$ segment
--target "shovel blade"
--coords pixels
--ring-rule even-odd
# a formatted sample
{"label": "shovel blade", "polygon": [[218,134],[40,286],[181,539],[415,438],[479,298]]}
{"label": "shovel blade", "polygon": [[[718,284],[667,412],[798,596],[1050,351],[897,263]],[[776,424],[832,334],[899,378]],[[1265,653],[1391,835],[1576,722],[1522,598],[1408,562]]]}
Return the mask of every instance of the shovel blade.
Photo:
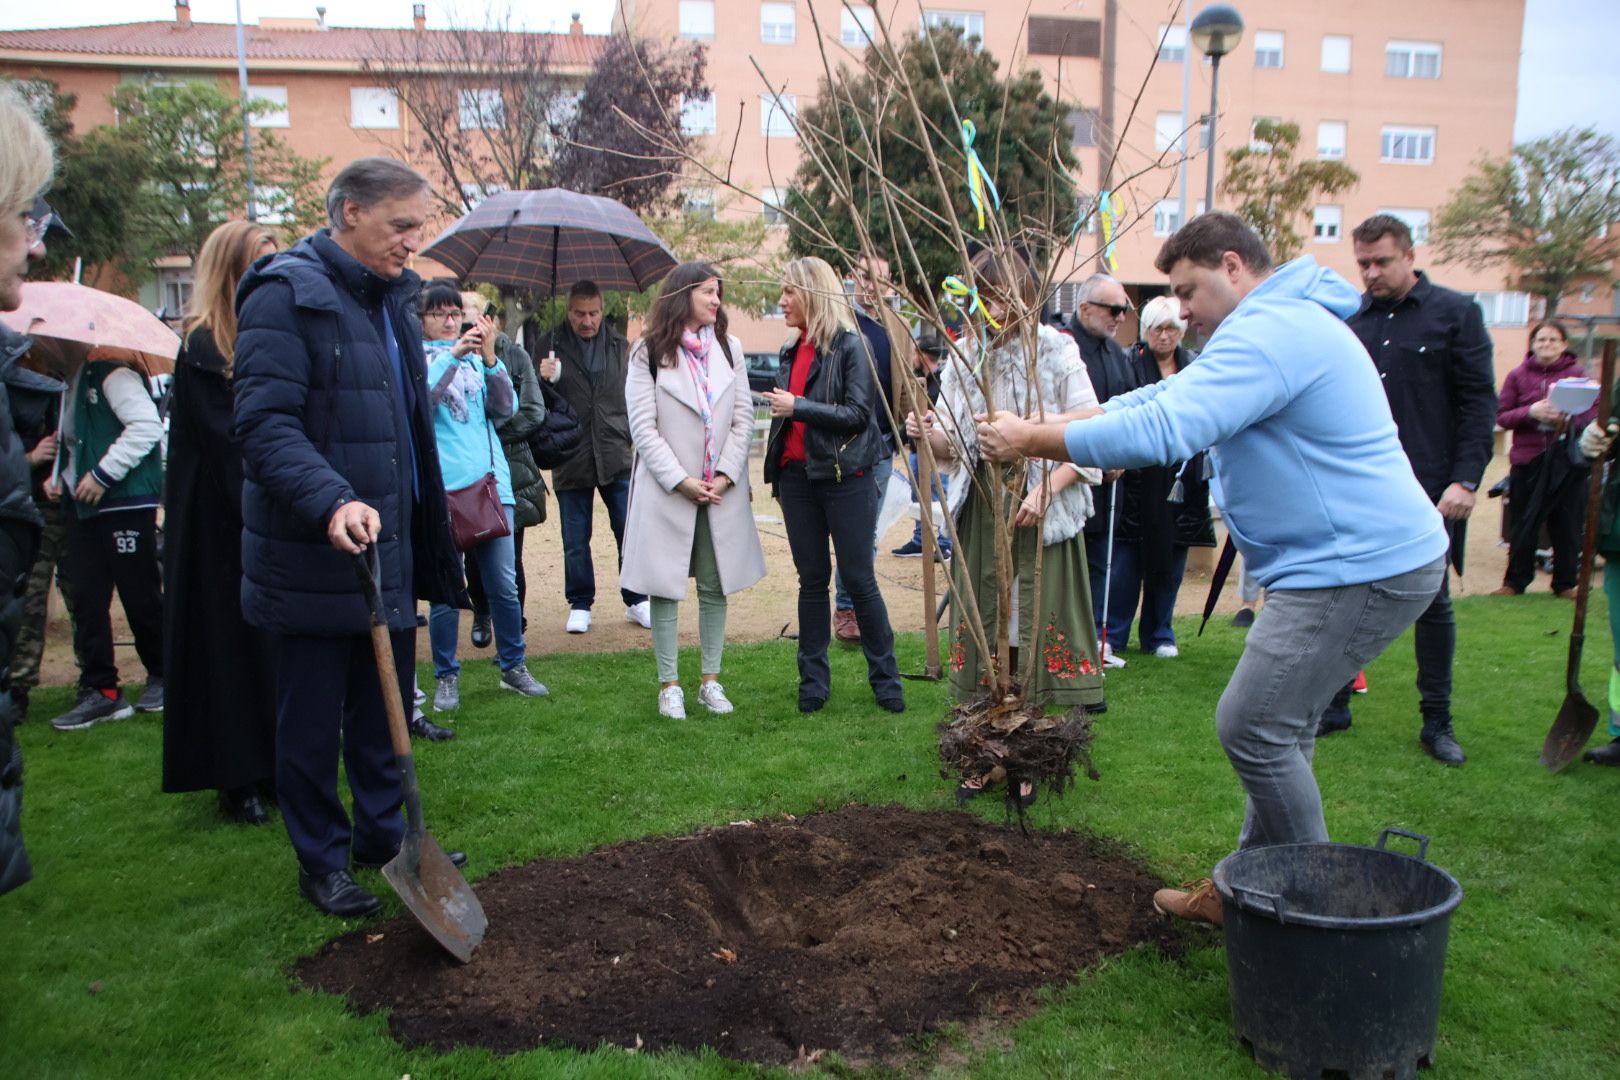
{"label": "shovel blade", "polygon": [[421,838],[420,859],[416,865],[410,865],[405,844],[397,856],[383,867],[383,875],[411,912],[431,935],[460,962],[467,963],[484,938],[488,920],[473,890],[430,833],[424,832]]}
{"label": "shovel blade", "polygon": [[1575,687],[1568,692],[1553,725],[1546,736],[1540,759],[1541,763],[1553,772],[1561,771],[1579,755],[1593,734],[1599,718],[1599,712]]}

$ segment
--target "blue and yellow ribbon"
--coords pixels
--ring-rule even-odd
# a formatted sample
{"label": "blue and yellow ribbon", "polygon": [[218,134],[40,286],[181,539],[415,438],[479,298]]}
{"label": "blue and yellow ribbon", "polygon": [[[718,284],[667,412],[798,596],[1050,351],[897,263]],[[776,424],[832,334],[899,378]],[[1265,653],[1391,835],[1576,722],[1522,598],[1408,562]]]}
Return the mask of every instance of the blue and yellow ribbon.
{"label": "blue and yellow ribbon", "polygon": [[1115,272],[1118,268],[1118,261],[1114,254],[1114,248],[1116,229],[1119,218],[1123,216],[1124,210],[1123,202],[1117,193],[1102,191],[1099,196],[1099,217],[1104,245],[1102,259],[1108,270]]}
{"label": "blue and yellow ribbon", "polygon": [[978,228],[982,231],[986,226],[986,202],[985,193],[988,189],[989,200],[998,212],[1001,207],[1001,200],[995,184],[985,168],[974,146],[976,127],[971,119],[963,119],[962,124],[962,145],[967,164],[967,175],[970,198],[977,215]]}
{"label": "blue and yellow ribbon", "polygon": [[977,311],[992,328],[1000,331],[1001,325],[993,317],[984,303],[978,289],[969,285],[958,276],[952,275],[945,278],[942,283],[942,290],[954,299],[970,313]]}

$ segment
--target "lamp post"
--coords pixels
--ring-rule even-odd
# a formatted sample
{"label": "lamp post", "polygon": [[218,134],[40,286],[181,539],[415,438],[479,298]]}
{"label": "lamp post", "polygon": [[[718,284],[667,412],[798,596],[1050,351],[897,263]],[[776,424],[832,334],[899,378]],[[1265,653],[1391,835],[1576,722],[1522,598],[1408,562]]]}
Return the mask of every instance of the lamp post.
{"label": "lamp post", "polygon": [[1211,60],[1212,68],[1210,109],[1206,118],[1208,135],[1206,194],[1205,211],[1214,209],[1216,154],[1216,125],[1219,66],[1222,58],[1236,49],[1242,37],[1244,26],[1239,12],[1229,5],[1217,4],[1205,8],[1191,21],[1190,34],[1192,41],[1201,52]]}

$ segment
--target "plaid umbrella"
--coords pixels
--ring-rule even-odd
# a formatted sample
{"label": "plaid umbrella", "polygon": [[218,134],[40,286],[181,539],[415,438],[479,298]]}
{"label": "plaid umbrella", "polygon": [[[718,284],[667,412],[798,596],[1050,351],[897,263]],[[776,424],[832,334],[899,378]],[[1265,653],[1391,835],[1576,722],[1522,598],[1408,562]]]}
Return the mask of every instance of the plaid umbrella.
{"label": "plaid umbrella", "polygon": [[0,314],[0,322],[37,340],[50,339],[62,343],[63,356],[81,361],[87,351],[96,351],[96,356],[132,360],[142,365],[150,376],[172,373],[181,342],[174,331],[136,302],[90,287],[71,283],[30,281],[23,284],[21,304],[17,310]]}
{"label": "plaid umbrella", "polygon": [[512,191],[494,194],[439,236],[421,255],[445,265],[460,278],[528,288],[549,296],[579,280],[590,280],[606,290],[640,291],[662,279],[679,261],[631,210],[615,200],[553,188],[536,191]]}

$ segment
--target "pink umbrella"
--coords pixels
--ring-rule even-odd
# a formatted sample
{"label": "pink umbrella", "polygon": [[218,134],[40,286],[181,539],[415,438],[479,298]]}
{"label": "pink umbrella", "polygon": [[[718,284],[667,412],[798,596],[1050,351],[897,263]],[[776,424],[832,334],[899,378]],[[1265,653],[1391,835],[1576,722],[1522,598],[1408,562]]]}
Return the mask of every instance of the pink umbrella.
{"label": "pink umbrella", "polygon": [[[86,286],[62,282],[24,282],[22,289],[22,302],[16,311],[0,313],[0,321],[14,330],[34,337],[102,349],[105,354],[138,361],[145,367],[149,376],[172,373],[181,339],[158,318],[133,301]],[[63,346],[64,354],[81,357],[88,350]]]}

